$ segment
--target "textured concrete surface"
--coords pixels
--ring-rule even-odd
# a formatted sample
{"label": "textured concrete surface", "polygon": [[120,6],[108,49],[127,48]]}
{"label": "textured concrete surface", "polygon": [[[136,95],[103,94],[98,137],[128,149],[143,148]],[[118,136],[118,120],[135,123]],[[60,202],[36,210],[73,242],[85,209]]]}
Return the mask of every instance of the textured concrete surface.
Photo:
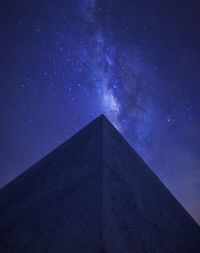
{"label": "textured concrete surface", "polygon": [[104,116],[101,116],[87,126],[63,144],[6,186],[0,190],[0,252],[7,253],[55,253],[59,252],[64,253],[111,253],[148,252],[153,253],[160,252],[164,253],[177,252],[200,253],[200,228],[166,188]]}

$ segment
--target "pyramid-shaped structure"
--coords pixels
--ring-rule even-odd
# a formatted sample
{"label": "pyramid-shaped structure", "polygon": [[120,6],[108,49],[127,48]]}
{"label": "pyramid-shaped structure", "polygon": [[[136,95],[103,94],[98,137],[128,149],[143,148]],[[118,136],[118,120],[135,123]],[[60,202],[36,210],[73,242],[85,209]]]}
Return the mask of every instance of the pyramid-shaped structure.
{"label": "pyramid-shaped structure", "polygon": [[120,134],[104,116],[100,116],[76,134],[6,186],[0,190],[0,252],[5,253],[120,253],[179,253],[200,253],[200,228],[190,216]]}

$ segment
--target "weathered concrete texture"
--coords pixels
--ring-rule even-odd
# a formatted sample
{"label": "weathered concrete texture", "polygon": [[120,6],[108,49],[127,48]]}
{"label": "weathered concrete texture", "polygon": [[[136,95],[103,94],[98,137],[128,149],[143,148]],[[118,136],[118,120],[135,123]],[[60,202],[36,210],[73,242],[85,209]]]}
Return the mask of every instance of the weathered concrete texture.
{"label": "weathered concrete texture", "polygon": [[13,181],[0,191],[0,252],[8,253],[87,253],[111,253],[148,252],[152,253],[161,252],[200,253],[200,228],[166,188],[105,117],[101,116]]}

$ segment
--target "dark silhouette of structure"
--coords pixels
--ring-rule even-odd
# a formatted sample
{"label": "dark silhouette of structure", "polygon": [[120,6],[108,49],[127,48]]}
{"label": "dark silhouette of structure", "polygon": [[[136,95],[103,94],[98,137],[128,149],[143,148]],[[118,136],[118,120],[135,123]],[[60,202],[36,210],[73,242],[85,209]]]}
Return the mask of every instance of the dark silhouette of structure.
{"label": "dark silhouette of structure", "polygon": [[126,141],[103,115],[95,120],[6,186],[0,190],[0,252],[5,253],[96,253],[102,252],[107,253],[158,253],[200,253],[200,228],[151,170],[130,146]]}

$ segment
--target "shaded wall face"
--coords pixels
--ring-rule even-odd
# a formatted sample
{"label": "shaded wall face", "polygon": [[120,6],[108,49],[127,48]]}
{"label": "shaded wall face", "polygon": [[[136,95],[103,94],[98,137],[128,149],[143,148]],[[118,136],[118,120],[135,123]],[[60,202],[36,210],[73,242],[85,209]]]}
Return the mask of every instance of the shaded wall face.
{"label": "shaded wall face", "polygon": [[102,189],[101,191],[102,179],[101,160],[102,156],[101,152],[101,126],[94,124],[85,131],[73,137],[27,171],[0,191],[0,251],[5,253],[10,252],[24,253],[41,252],[68,252],[72,253],[83,252],[100,252],[102,232],[101,230],[102,216]]}

